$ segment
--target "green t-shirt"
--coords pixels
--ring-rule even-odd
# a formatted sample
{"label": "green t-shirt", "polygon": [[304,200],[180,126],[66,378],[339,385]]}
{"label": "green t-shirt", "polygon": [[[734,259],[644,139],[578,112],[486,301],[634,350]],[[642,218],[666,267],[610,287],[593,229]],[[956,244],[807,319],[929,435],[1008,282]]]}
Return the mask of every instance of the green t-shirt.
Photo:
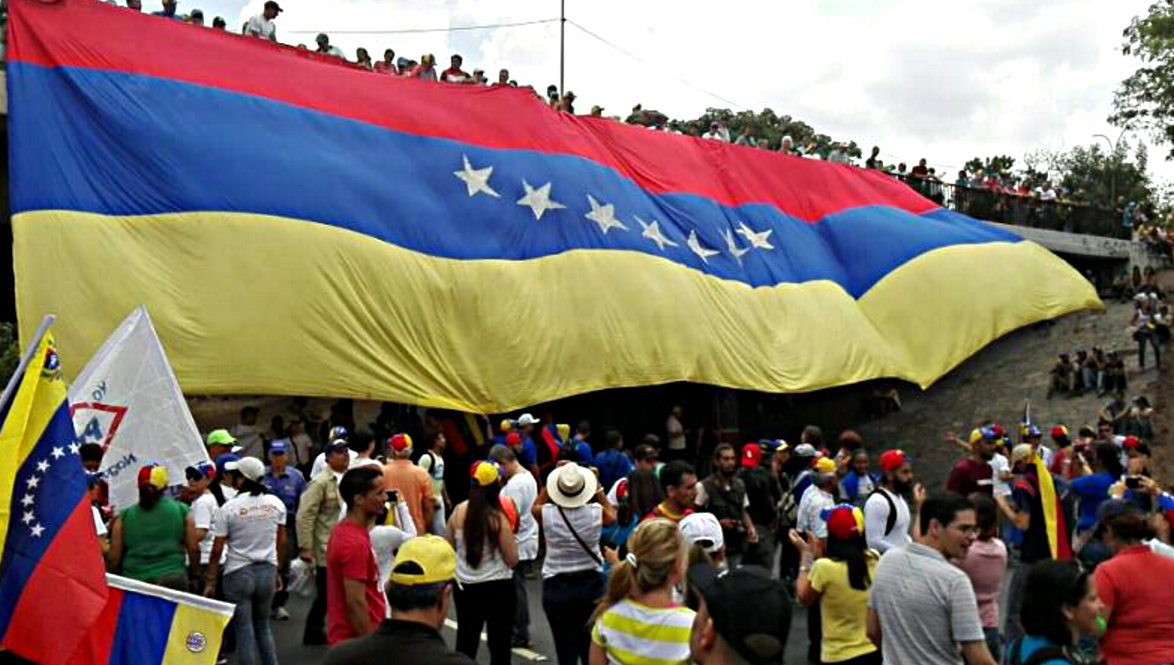
{"label": "green t-shirt", "polygon": [[187,505],[164,496],[155,507],[148,511],[136,505],[122,511],[124,553],[122,559],[122,574],[130,578],[142,581],[152,581],[168,575],[186,575],[185,545],[186,529],[185,520],[189,509]]}

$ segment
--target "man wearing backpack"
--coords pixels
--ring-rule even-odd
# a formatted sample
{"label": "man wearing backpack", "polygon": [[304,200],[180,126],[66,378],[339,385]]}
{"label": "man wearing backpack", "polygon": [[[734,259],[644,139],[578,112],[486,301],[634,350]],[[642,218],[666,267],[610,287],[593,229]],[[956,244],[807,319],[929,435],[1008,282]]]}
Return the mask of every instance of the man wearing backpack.
{"label": "man wearing backpack", "polygon": [[428,445],[427,449],[416,462],[417,466],[425,470],[430,475],[433,499],[432,534],[441,536],[445,535],[447,511],[451,510],[452,504],[444,484],[445,463],[443,453],[447,442],[442,432],[437,431],[427,435]]}
{"label": "man wearing backpack", "polygon": [[[877,488],[867,498],[864,505],[865,533],[868,547],[882,554],[889,550],[905,547],[918,537],[916,514],[925,498],[925,491],[919,483],[915,485],[913,471],[906,454],[898,449],[884,451],[878,459],[883,475]],[[906,496],[911,496],[914,502],[912,511]]]}
{"label": "man wearing backpack", "polygon": [[762,467],[763,447],[758,443],[747,443],[742,448],[740,458],[741,468],[739,474],[745,487],[748,504],[747,511],[760,539],[756,546],[749,547],[743,562],[768,567],[773,565],[776,544],[775,537],[778,521],[778,507],[782,498],[782,492],[779,484],[769,469]]}

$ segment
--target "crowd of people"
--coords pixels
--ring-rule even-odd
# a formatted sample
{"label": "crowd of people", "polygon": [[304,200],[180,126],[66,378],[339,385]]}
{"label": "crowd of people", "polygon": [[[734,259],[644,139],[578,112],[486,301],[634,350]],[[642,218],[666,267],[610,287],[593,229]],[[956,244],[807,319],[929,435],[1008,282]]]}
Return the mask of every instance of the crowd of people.
{"label": "crowd of people", "polygon": [[[531,643],[526,578],[541,577],[541,606],[561,665],[611,663],[780,663],[788,642],[793,606],[807,606],[807,660],[814,663],[1064,663],[1153,664],[1174,662],[1174,618],[1165,601],[1174,584],[1173,499],[1150,474],[1153,407],[1141,396],[1126,405],[1119,390],[1100,413],[1097,427],[1052,427],[1049,446],[1038,426],[1023,422],[1017,441],[996,422],[981,423],[965,439],[948,432],[945,441],[965,451],[941,491],[928,491],[916,481],[912,457],[900,449],[874,451],[852,430],[827,442],[818,426],[805,427],[795,446],[780,439],[716,445],[703,461],[680,408],[671,410],[662,433],[648,434],[633,448],[613,429],[596,443],[588,421],[572,427],[526,413],[499,423],[480,446],[449,447],[442,421],[422,415],[423,446],[398,429],[408,411],[386,404],[370,427],[355,428],[339,404],[307,434],[304,420],[275,417],[268,432],[257,425],[259,410],[247,406],[234,428],[211,431],[205,438],[211,462],[189,467],[183,487],[175,488],[164,467],[150,463],[138,470],[139,502],[110,512],[99,474],[91,474],[94,514],[110,570],[135,579],[224,599],[237,607],[224,648],[242,664],[278,662],[270,621],[289,620],[287,585],[299,575],[314,597],[303,631],[304,645],[328,644],[330,665],[372,664],[394,649],[402,662],[472,663],[485,633],[491,664],[509,664],[512,648]],[[458,622],[453,652],[438,632],[452,608]],[[80,452],[87,471],[99,469],[102,450],[91,443]]]}

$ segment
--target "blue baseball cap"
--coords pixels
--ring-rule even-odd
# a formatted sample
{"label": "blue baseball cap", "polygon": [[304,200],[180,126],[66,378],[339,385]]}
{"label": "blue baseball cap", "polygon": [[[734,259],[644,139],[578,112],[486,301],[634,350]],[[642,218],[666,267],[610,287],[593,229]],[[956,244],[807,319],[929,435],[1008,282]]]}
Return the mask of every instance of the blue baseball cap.
{"label": "blue baseball cap", "polygon": [[226,465],[232,462],[237,462],[241,459],[239,456],[233,453],[225,453],[216,457],[215,463],[218,474],[223,475],[226,469]]}
{"label": "blue baseball cap", "polygon": [[270,444],[269,453],[272,454],[278,454],[283,455],[288,453],[288,448],[287,444],[283,441],[275,441]]}

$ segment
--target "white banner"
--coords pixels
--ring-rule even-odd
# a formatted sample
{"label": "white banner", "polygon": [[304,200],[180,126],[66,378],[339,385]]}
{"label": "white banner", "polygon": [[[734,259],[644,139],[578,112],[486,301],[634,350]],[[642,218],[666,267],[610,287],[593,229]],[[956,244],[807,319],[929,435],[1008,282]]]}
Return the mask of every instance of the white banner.
{"label": "white banner", "polygon": [[167,467],[172,486],[185,483],[185,467],[208,460],[206,450],[145,307],[139,306],[127,317],[98,350],[71,386],[69,396],[73,420],[79,443],[99,443],[105,450],[101,471],[108,484],[110,503],[120,509],[137,503],[136,471],[146,462],[155,461]]}

